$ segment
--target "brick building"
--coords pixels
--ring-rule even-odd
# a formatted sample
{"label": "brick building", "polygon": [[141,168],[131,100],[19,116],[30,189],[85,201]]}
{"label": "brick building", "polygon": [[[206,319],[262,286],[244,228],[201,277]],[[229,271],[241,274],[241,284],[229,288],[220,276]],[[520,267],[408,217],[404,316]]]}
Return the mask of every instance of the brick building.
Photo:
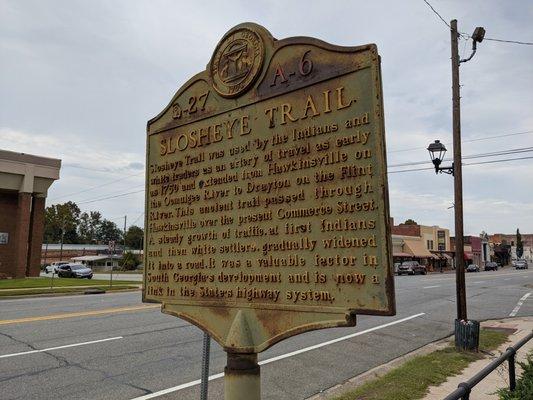
{"label": "brick building", "polygon": [[393,250],[393,259],[395,263],[411,260],[416,260],[425,265],[431,270],[442,267],[450,266],[453,256],[450,246],[450,237],[448,229],[435,226],[429,226],[414,224],[404,224],[394,225],[394,219],[391,218],[391,227]]}
{"label": "brick building", "polygon": [[45,201],[48,189],[55,180],[59,179],[59,173],[61,164],[60,160],[13,152],[0,150],[0,275],[16,278],[39,275],[41,256],[41,246],[43,237]]}

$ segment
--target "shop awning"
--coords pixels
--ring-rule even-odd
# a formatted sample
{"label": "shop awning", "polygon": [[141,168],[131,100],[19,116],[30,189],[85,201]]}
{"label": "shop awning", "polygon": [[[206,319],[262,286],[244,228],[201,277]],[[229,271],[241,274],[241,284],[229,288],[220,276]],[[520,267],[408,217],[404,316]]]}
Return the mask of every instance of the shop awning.
{"label": "shop awning", "polygon": [[393,257],[412,257],[412,254],[403,252],[394,252],[393,255]]}
{"label": "shop awning", "polygon": [[433,254],[432,254],[426,249],[424,245],[421,241],[411,240],[404,240],[404,249],[408,252],[413,256],[419,258],[433,258]]}
{"label": "shop awning", "polygon": [[473,260],[473,254],[470,252],[466,252],[465,250],[464,255],[464,259],[467,260]]}
{"label": "shop awning", "polygon": [[451,260],[452,258],[451,256],[445,253],[442,253],[442,256],[446,259]]}

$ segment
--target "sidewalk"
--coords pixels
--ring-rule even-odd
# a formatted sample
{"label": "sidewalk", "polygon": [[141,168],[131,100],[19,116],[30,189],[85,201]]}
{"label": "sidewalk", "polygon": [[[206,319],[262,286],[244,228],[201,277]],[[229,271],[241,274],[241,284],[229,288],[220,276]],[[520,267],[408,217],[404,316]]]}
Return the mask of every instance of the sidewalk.
{"label": "sidewalk", "polygon": [[[533,317],[520,317],[486,321],[481,323],[481,327],[490,327],[515,330],[508,338],[507,342],[501,345],[493,354],[471,364],[458,375],[449,378],[446,382],[439,386],[429,388],[429,392],[422,400],[441,400],[456,389],[459,383],[466,381],[472,377],[505,351],[510,346],[515,344],[533,330]],[[388,372],[417,356],[424,355],[449,346],[454,337],[429,344],[419,349],[363,373],[333,387],[327,389],[306,399],[307,400],[325,400],[332,399],[367,382],[384,375]],[[509,386],[508,377],[507,362],[505,362],[475,387],[470,396],[470,400],[498,400],[498,396],[494,395],[497,389]],[[523,361],[527,353],[533,349],[533,341],[532,339],[517,352],[517,361]],[[521,369],[517,363],[516,368],[517,380],[521,373]]]}
{"label": "sidewalk", "polygon": [[[489,327],[515,329],[516,331],[510,335],[508,341],[499,347],[494,353],[494,357],[488,357],[470,364],[461,374],[450,378],[444,383],[437,387],[430,387],[429,393],[423,400],[440,400],[452,392],[457,388],[458,384],[471,378],[506,350],[509,346],[513,345],[532,331],[533,327],[533,317],[524,317],[522,318],[512,318],[482,322],[481,327]],[[498,396],[495,393],[497,389],[509,386],[508,375],[508,365],[506,361],[477,385],[472,391],[470,395],[470,400],[497,400]],[[533,351],[533,340],[529,340],[517,353],[517,361],[523,361],[528,352]],[[520,367],[517,363],[516,369],[517,379],[521,373]]]}

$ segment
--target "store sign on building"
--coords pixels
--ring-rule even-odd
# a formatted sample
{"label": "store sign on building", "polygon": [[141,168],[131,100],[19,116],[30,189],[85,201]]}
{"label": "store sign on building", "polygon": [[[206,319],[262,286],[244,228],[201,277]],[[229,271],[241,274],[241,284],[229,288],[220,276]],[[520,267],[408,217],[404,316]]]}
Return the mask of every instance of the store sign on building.
{"label": "store sign on building", "polygon": [[233,28],[220,41],[206,70],[193,77],[181,87],[165,109],[148,123],[147,153],[145,269],[143,296],[145,302],[161,302],[163,312],[184,318],[205,330],[229,352],[260,352],[281,339],[311,329],[354,325],[356,314],[395,315],[390,236],[380,61],[376,46],[338,47],[315,39],[302,37],[276,40],[261,26],[247,23]]}

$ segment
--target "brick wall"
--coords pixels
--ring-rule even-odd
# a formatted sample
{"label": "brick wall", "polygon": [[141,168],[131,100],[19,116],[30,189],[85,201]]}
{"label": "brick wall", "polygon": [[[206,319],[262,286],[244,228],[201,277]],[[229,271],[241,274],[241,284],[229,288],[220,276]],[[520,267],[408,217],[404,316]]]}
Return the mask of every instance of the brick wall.
{"label": "brick wall", "polygon": [[391,227],[392,234],[410,236],[415,236],[419,237],[421,236],[420,231],[420,226],[418,225],[413,225],[399,224],[399,225]]}
{"label": "brick wall", "polygon": [[30,231],[31,207],[32,195],[29,193],[18,193],[18,204],[16,216],[16,231],[14,236],[15,246],[15,254],[13,270],[13,278],[22,278],[26,276],[28,253],[28,240]]}
{"label": "brick wall", "polygon": [[14,272],[14,263],[16,251],[16,242],[15,238],[16,234],[16,221],[18,202],[18,193],[6,193],[0,192],[0,232],[7,232],[9,235],[9,240],[7,245],[0,245],[0,272],[9,276],[13,276]]}
{"label": "brick wall", "polygon": [[44,222],[45,198],[39,197],[33,197],[31,214],[30,235],[30,240],[28,250],[28,261],[27,265],[26,276],[38,277],[40,273],[41,259],[41,252],[44,230]]}

